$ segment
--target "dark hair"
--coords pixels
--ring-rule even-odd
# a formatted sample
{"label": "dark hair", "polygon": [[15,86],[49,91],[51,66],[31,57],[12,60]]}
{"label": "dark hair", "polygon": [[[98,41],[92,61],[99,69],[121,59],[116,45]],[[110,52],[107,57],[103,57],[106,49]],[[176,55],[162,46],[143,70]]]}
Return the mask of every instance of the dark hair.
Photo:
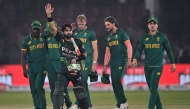
{"label": "dark hair", "polygon": [[71,24],[63,24],[61,28],[61,30],[63,33],[65,29],[66,31],[66,27],[69,27],[72,31],[72,27]]}
{"label": "dark hair", "polygon": [[118,24],[115,18],[111,16],[109,16],[105,18],[104,21],[104,22],[108,22],[107,21],[113,24],[114,22],[116,27]]}

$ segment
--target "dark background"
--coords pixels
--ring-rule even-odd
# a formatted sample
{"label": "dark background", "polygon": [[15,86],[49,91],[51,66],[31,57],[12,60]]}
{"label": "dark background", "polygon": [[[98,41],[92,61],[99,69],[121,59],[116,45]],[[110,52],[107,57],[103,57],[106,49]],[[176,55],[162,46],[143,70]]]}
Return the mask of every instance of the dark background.
{"label": "dark background", "polygon": [[[42,24],[43,28],[42,28],[41,32],[44,32],[45,26],[47,19],[44,7],[45,7],[46,3],[51,3],[55,9],[53,15],[54,20],[58,23],[58,26],[60,26],[64,23],[70,23],[74,22],[79,14],[85,14],[87,18],[87,26],[95,31],[98,39],[99,56],[98,63],[102,65],[105,51],[105,39],[108,33],[107,32],[104,25],[104,18],[108,16],[112,16],[116,18],[119,24],[118,27],[126,31],[130,38],[133,47],[133,51],[135,51],[138,45],[140,37],[144,34],[148,32],[147,21],[150,16],[156,16],[159,21],[159,31],[166,34],[170,42],[175,58],[176,63],[190,63],[190,23],[190,0],[0,0],[0,64],[20,64],[20,59],[21,55],[20,53],[21,43],[24,38],[28,36],[31,32],[31,22],[34,20],[39,20]],[[169,63],[167,56],[166,54],[164,57],[164,62]],[[141,66],[142,64],[143,58],[144,54],[139,61]],[[153,8],[146,8],[151,7]]]}

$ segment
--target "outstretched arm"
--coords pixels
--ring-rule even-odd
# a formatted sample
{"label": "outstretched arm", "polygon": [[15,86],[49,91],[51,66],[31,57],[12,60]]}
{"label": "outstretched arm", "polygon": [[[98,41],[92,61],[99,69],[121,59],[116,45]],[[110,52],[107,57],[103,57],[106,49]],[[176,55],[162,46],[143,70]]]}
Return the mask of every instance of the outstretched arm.
{"label": "outstretched arm", "polygon": [[58,30],[57,29],[53,21],[53,19],[51,13],[53,12],[54,8],[51,7],[51,4],[47,3],[49,4],[46,4],[45,8],[48,20],[50,28],[51,28],[51,34],[52,32],[53,36],[56,36]]}

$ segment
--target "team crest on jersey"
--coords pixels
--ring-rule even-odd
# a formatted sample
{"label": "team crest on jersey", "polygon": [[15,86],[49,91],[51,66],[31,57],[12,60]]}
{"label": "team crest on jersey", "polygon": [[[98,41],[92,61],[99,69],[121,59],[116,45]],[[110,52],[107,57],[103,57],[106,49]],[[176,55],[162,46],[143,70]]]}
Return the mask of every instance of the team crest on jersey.
{"label": "team crest on jersey", "polygon": [[48,38],[48,42],[50,39],[51,38]]}
{"label": "team crest on jersey", "polygon": [[29,41],[28,44],[31,44],[31,41]]}
{"label": "team crest on jersey", "polygon": [[160,37],[157,37],[157,41],[160,41]]}
{"label": "team crest on jersey", "polygon": [[110,39],[111,38],[108,38],[108,42]]}
{"label": "team crest on jersey", "polygon": [[157,75],[160,75],[160,72],[157,72]]}
{"label": "team crest on jersey", "polygon": [[144,39],[147,41],[150,39],[148,38]]}
{"label": "team crest on jersey", "polygon": [[73,34],[76,36],[77,34],[78,33]]}
{"label": "team crest on jersey", "polygon": [[41,39],[40,37],[40,41],[43,41],[42,37]]}
{"label": "team crest on jersey", "polygon": [[118,35],[115,35],[115,39],[117,39]]}
{"label": "team crest on jersey", "polygon": [[84,36],[88,35],[86,34],[88,33],[84,33]]}

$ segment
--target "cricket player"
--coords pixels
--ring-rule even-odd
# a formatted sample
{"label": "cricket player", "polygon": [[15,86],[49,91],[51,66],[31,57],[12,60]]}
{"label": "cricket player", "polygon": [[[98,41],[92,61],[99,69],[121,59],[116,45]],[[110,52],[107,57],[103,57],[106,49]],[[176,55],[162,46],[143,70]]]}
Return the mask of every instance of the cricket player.
{"label": "cricket player", "polygon": [[150,90],[150,94],[149,101],[148,109],[154,109],[155,105],[156,107],[156,109],[163,109],[159,94],[157,88],[158,90],[158,86],[160,78],[162,74],[163,66],[163,57],[164,51],[165,49],[167,53],[171,63],[171,71],[174,72],[175,72],[176,69],[174,59],[173,53],[166,35],[158,31],[158,21],[156,17],[150,17],[148,20],[148,25],[149,33],[143,35],[141,39],[138,47],[135,53],[132,64],[135,68],[137,65],[137,60],[140,56],[143,50],[144,50],[145,55],[145,59],[144,68],[146,81]]}
{"label": "cricket player", "polygon": [[[29,78],[30,89],[31,91],[32,96],[35,109],[46,109],[46,105],[45,90],[43,89],[45,77],[46,75],[46,59],[47,47],[45,37],[46,37],[45,35],[40,33],[41,28],[42,26],[40,22],[36,20],[34,20],[31,25],[32,29],[32,34],[31,34],[23,40],[21,50],[21,60],[23,71],[23,73],[24,77]],[[28,69],[27,71],[26,64],[26,55],[28,55]]]}
{"label": "cricket player", "polygon": [[106,38],[106,48],[104,60],[104,66],[102,72],[104,74],[106,73],[107,67],[110,60],[111,76],[113,89],[117,103],[116,106],[117,106],[116,109],[127,109],[128,107],[127,99],[124,94],[123,86],[122,85],[121,80],[126,71],[126,68],[131,67],[132,49],[132,48],[129,37],[126,32],[121,29],[117,28],[117,22],[115,18],[111,16],[104,18],[104,20],[106,28],[109,33],[109,34]]}
{"label": "cricket player", "polygon": [[81,74],[82,67],[81,65],[81,61],[86,59],[87,54],[84,48],[84,44],[78,39],[72,37],[72,28],[71,24],[63,24],[61,28],[61,32],[58,31],[54,23],[53,24],[53,19],[51,13],[53,12],[54,8],[51,7],[51,4],[47,4],[45,7],[46,12],[48,19],[49,24],[51,29],[51,32],[55,38],[60,44],[61,45],[60,49],[61,63],[61,71],[58,75],[58,80],[63,83],[64,89],[66,89],[70,81],[72,82],[74,86],[73,91],[74,89],[75,96],[79,103],[79,106],[83,109],[89,109],[89,103],[88,99],[87,94],[84,88],[83,89],[83,84]]}
{"label": "cricket player", "polygon": [[[51,27],[50,29],[49,24],[47,21],[46,25],[45,32],[49,32],[49,33],[46,37],[46,42],[48,46],[48,51],[47,49],[48,54],[47,59],[47,68],[49,83],[51,91],[50,96],[51,96],[51,100],[53,103],[53,94],[55,87],[55,83],[57,80],[57,76],[59,72],[60,74],[61,69],[60,54],[60,53],[59,49],[61,45],[60,45],[54,37],[52,33],[51,32]],[[66,105],[67,107],[67,109],[72,109],[72,103],[69,96],[68,91],[69,90],[65,89],[66,91],[66,95],[64,96]],[[55,26],[57,27],[57,23],[54,21]]]}
{"label": "cricket player", "polygon": [[[82,78],[84,85],[85,89],[87,92],[90,104],[90,108],[92,108],[92,102],[91,104],[90,94],[89,92],[87,80],[88,80],[88,76],[90,72],[94,72],[96,71],[96,67],[98,55],[97,40],[95,32],[91,29],[86,26],[87,20],[86,22],[86,17],[83,13],[82,15],[79,15],[76,19],[76,23],[77,21],[78,28],[73,31],[73,35],[77,38],[79,39],[84,43],[86,52],[87,52],[87,59],[86,57],[84,64],[85,62],[84,66],[85,64],[84,70],[82,72]],[[74,108],[78,109],[78,102],[75,102]]]}

